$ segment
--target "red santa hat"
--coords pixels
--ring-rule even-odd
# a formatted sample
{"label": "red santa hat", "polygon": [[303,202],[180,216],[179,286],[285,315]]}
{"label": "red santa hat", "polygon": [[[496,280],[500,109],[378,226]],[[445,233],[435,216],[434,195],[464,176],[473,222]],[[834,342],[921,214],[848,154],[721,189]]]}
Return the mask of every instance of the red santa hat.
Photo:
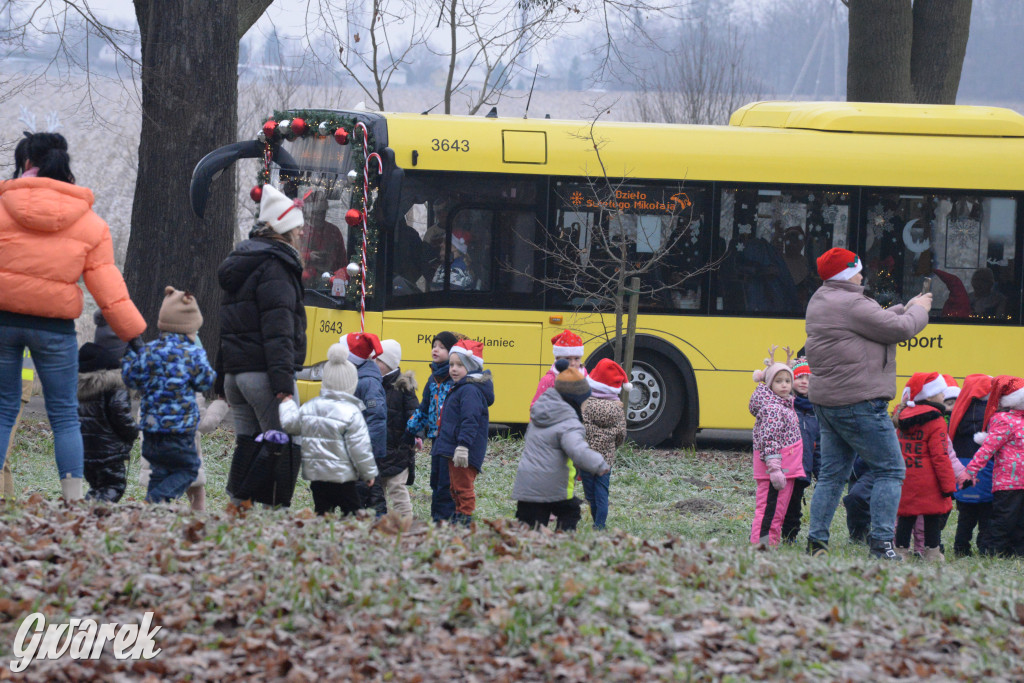
{"label": "red santa hat", "polygon": [[474,340],[467,339],[458,341],[450,350],[450,354],[456,354],[461,356],[470,362],[463,364],[470,373],[479,372],[482,368],[484,363],[483,352],[484,347],[482,343]]}
{"label": "red santa hat", "polygon": [[923,400],[942,393],[946,388],[946,382],[942,375],[936,372],[930,373],[913,373],[902,393],[902,402],[909,407],[914,407],[917,401]]}
{"label": "red santa hat", "polygon": [[463,254],[468,254],[468,246],[473,240],[473,235],[467,231],[459,230],[454,230],[452,233],[451,243],[453,248]]}
{"label": "red santa hat", "polygon": [[380,355],[383,351],[379,338],[375,335],[371,333],[351,333],[341,337],[340,342],[346,349],[349,355],[349,360],[355,364],[358,364]]}
{"label": "red santa hat", "polygon": [[946,383],[946,387],[943,391],[944,400],[947,400],[951,398],[957,398],[961,391],[960,387],[956,380],[953,376],[946,374],[941,375]]}
{"label": "red santa hat", "polygon": [[584,353],[584,344],[580,336],[570,330],[564,330],[552,338],[553,353],[556,358],[565,357],[582,357]]}
{"label": "red santa hat", "polygon": [[862,270],[862,263],[855,253],[846,249],[833,247],[817,258],[817,264],[818,274],[822,280],[847,281]]}
{"label": "red santa hat", "polygon": [[618,395],[623,391],[628,392],[632,390],[632,385],[627,382],[628,377],[622,366],[610,359],[605,358],[600,360],[593,370],[586,378],[593,391]]}
{"label": "red santa hat", "polygon": [[990,376],[983,374],[971,374],[965,378],[963,386],[951,412],[948,431],[950,436],[954,436],[961,421],[968,408],[975,399],[987,399],[990,394],[993,380]]}
{"label": "red santa hat", "polygon": [[[1024,410],[1024,379],[1012,376],[1000,375],[993,382],[984,417],[983,429],[987,430],[993,416],[1000,408],[1009,409]],[[988,433],[984,431],[975,434],[974,439],[976,443],[983,444]]]}

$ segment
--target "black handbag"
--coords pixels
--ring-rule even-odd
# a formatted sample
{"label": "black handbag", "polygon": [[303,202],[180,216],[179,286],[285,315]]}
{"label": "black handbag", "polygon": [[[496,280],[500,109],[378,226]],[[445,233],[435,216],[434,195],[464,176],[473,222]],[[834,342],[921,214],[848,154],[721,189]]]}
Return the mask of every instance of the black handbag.
{"label": "black handbag", "polygon": [[259,448],[252,460],[250,465],[232,492],[235,498],[247,500],[271,506],[289,507],[291,502],[301,466],[301,447],[289,440],[285,443],[278,443],[265,439],[256,444]]}

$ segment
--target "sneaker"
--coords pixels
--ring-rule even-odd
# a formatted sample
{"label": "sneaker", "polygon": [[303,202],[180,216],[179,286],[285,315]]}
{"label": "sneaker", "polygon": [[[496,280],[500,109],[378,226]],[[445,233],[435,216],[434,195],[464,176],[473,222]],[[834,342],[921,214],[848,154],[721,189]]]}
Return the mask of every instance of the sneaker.
{"label": "sneaker", "polygon": [[875,539],[870,539],[870,557],[897,562],[903,561],[903,558],[896,551],[891,541],[879,541]]}
{"label": "sneaker", "polygon": [[819,540],[809,539],[807,545],[807,553],[813,557],[818,557],[827,555],[829,551],[827,542],[817,541]]}

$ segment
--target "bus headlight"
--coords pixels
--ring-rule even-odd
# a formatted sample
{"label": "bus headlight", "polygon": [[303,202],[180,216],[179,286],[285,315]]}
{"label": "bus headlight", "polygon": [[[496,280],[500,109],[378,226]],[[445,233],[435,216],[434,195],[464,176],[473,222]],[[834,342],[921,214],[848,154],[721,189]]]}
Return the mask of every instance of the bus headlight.
{"label": "bus headlight", "polygon": [[296,373],[296,379],[302,381],[322,381],[324,368],[326,364],[326,360],[305,368]]}

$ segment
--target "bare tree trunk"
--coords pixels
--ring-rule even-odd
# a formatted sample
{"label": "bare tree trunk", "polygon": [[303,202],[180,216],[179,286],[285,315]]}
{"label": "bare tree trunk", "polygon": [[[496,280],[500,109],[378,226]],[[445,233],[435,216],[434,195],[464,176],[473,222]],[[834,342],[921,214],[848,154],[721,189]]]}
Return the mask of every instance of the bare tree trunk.
{"label": "bare tree trunk", "polygon": [[972,0],[915,0],[913,8],[913,40],[910,64],[912,81],[917,102],[931,104],[955,104],[968,40],[972,5]]}
{"label": "bare tree trunk", "polygon": [[849,0],[849,47],[847,97],[848,101],[955,104],[969,34],[972,0],[906,0]]}
{"label": "bare tree trunk", "polygon": [[881,102],[915,102],[911,77],[910,59],[914,22],[910,0],[849,0],[849,33],[847,95],[848,101]]}
{"label": "bare tree trunk", "polygon": [[[238,37],[245,30],[240,24],[240,5],[252,22],[260,16],[252,0],[221,0],[213,11],[207,0],[134,0],[142,44],[142,99],[143,111],[138,170],[131,220],[132,227],[125,264],[125,276],[132,298],[148,322],[147,335],[154,336],[165,284],[194,292],[204,313],[205,322],[201,334],[208,348],[216,348],[219,337],[218,310],[221,296],[215,272],[232,247],[235,225],[234,171],[229,168],[212,193],[204,221],[194,216],[189,209],[188,192],[192,171],[198,160],[208,152],[236,140]],[[271,0],[260,0],[264,10]]]}
{"label": "bare tree trunk", "polygon": [[626,372],[628,382],[630,377],[634,358],[636,327],[638,312],[640,281],[640,277],[631,277],[629,284],[629,300],[627,318],[627,327],[622,365]]}

